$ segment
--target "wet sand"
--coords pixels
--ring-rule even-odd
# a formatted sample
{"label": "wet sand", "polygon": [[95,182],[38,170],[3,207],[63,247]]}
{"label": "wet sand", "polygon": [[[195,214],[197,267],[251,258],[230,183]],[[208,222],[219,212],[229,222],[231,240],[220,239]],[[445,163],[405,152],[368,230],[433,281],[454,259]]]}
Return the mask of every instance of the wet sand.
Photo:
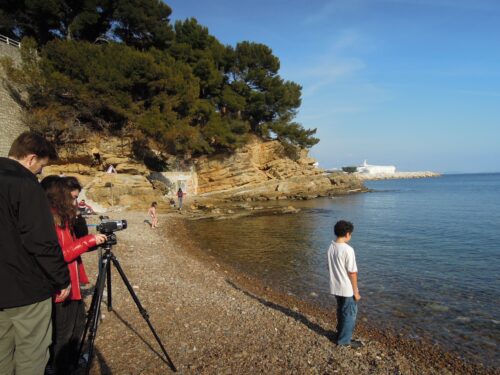
{"label": "wet sand", "polygon": [[[354,336],[366,345],[361,349],[339,348],[334,343],[335,314],[309,305],[294,298],[269,289],[258,281],[241,274],[220,263],[192,241],[179,214],[160,215],[160,228],[153,230],[144,222],[145,213],[126,212],[112,215],[114,219],[123,218],[129,220],[129,229],[117,233],[119,242],[114,251],[179,372],[183,374],[457,374],[500,374],[498,369],[486,369],[479,365],[465,363],[454,355],[425,342],[408,340],[404,336],[378,330],[365,324],[358,324]],[[98,331],[92,374],[167,374],[172,372],[160,355],[160,349],[117,273],[113,270],[113,311],[109,313],[103,304],[103,319]],[[95,281],[97,262],[95,253],[84,254],[84,261],[91,281]],[[364,312],[361,301],[359,321]],[[90,296],[85,301],[90,304]]]}

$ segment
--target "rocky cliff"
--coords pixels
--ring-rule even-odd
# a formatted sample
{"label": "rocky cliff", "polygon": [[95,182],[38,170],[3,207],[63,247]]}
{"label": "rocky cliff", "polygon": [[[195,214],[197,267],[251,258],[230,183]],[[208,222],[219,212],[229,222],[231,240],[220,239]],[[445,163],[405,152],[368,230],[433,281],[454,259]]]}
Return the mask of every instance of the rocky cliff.
{"label": "rocky cliff", "polygon": [[201,195],[237,199],[271,199],[308,198],[346,192],[364,190],[362,182],[354,176],[349,176],[343,173],[328,175],[315,166],[315,159],[308,157],[307,150],[302,150],[295,161],[289,158],[283,146],[277,141],[270,141],[264,142],[256,138],[234,154],[215,157],[202,157],[195,163],[198,179],[198,190]]}
{"label": "rocky cliff", "polygon": [[[43,175],[60,174],[77,177],[84,187],[85,197],[89,200],[93,201],[106,208],[117,206],[136,208],[146,208],[153,200],[160,200],[163,194],[160,190],[154,188],[152,184],[147,178],[150,172],[143,164],[138,162],[132,157],[130,140],[116,137],[104,137],[96,133],[86,132],[82,136],[81,141],[68,144],[59,150],[60,161],[54,165],[44,168]],[[92,152],[96,150],[100,152],[101,164],[94,163]],[[105,173],[106,167],[112,164],[118,173]]]}
{"label": "rocky cliff", "polygon": [[[232,154],[207,157],[191,160],[196,181],[197,191],[188,193],[188,199],[194,196],[198,199],[249,200],[301,199],[365,190],[362,182],[354,176],[342,173],[328,174],[315,166],[315,160],[309,157],[306,151],[301,151],[295,161],[288,157],[284,148],[278,141],[263,141],[255,138],[244,147]],[[69,144],[60,150],[61,162],[45,169],[44,174],[62,174],[76,176],[84,184],[86,197],[105,207],[116,206],[124,206],[142,208],[154,201],[166,201],[166,195],[176,193],[165,189],[166,185],[150,179],[150,171],[132,157],[131,142],[128,138],[104,137],[94,133],[86,133],[80,142]],[[98,165],[92,163],[92,152],[99,149],[102,163]],[[114,174],[104,173],[107,165],[113,165],[118,173]],[[171,181],[174,187],[177,181]]]}

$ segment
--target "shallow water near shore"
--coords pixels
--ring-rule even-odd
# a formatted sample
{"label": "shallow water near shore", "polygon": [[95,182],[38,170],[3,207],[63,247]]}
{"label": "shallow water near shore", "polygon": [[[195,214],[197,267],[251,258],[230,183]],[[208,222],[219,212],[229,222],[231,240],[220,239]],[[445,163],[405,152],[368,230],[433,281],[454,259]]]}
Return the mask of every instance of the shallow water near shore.
{"label": "shallow water near shore", "polygon": [[359,318],[375,326],[393,328],[417,340],[424,337],[463,355],[465,359],[500,368],[500,360],[497,349],[500,337],[500,174],[478,174],[474,175],[450,175],[429,179],[372,181],[365,184],[375,192],[291,203],[302,210],[298,214],[249,217],[228,220],[189,222],[190,232],[203,250],[221,261],[263,281],[271,286],[323,307],[334,308],[334,301],[328,293],[328,276],[326,252],[333,235],[332,226],[339,219],[352,220],[356,227],[351,244],[356,250],[362,297]]}

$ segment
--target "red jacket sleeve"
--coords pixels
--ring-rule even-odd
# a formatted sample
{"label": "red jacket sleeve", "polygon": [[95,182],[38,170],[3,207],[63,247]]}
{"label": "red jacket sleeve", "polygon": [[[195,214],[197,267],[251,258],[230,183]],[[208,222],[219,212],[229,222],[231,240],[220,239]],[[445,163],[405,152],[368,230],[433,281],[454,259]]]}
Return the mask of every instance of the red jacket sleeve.
{"label": "red jacket sleeve", "polygon": [[94,235],[89,235],[82,237],[62,246],[62,250],[65,261],[69,263],[77,258],[82,254],[92,247],[96,246],[96,240]]}

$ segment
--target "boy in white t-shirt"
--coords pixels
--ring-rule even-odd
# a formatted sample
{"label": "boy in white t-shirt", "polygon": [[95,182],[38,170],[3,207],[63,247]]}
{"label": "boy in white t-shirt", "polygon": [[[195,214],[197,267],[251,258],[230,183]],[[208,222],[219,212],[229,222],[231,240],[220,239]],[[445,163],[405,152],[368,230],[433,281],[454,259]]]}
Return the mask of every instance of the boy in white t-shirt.
{"label": "boy in white t-shirt", "polygon": [[354,249],[347,244],[350,240],[354,229],[353,224],[347,221],[341,220],[336,223],[334,227],[334,231],[336,238],[331,244],[328,250],[328,260],[330,279],[330,290],[331,294],[335,295],[337,302],[337,344],[343,346],[349,346],[353,348],[357,348],[363,346],[360,342],[351,340],[355,325],[357,312],[357,302],[361,297],[359,293],[357,279],[357,268]]}

